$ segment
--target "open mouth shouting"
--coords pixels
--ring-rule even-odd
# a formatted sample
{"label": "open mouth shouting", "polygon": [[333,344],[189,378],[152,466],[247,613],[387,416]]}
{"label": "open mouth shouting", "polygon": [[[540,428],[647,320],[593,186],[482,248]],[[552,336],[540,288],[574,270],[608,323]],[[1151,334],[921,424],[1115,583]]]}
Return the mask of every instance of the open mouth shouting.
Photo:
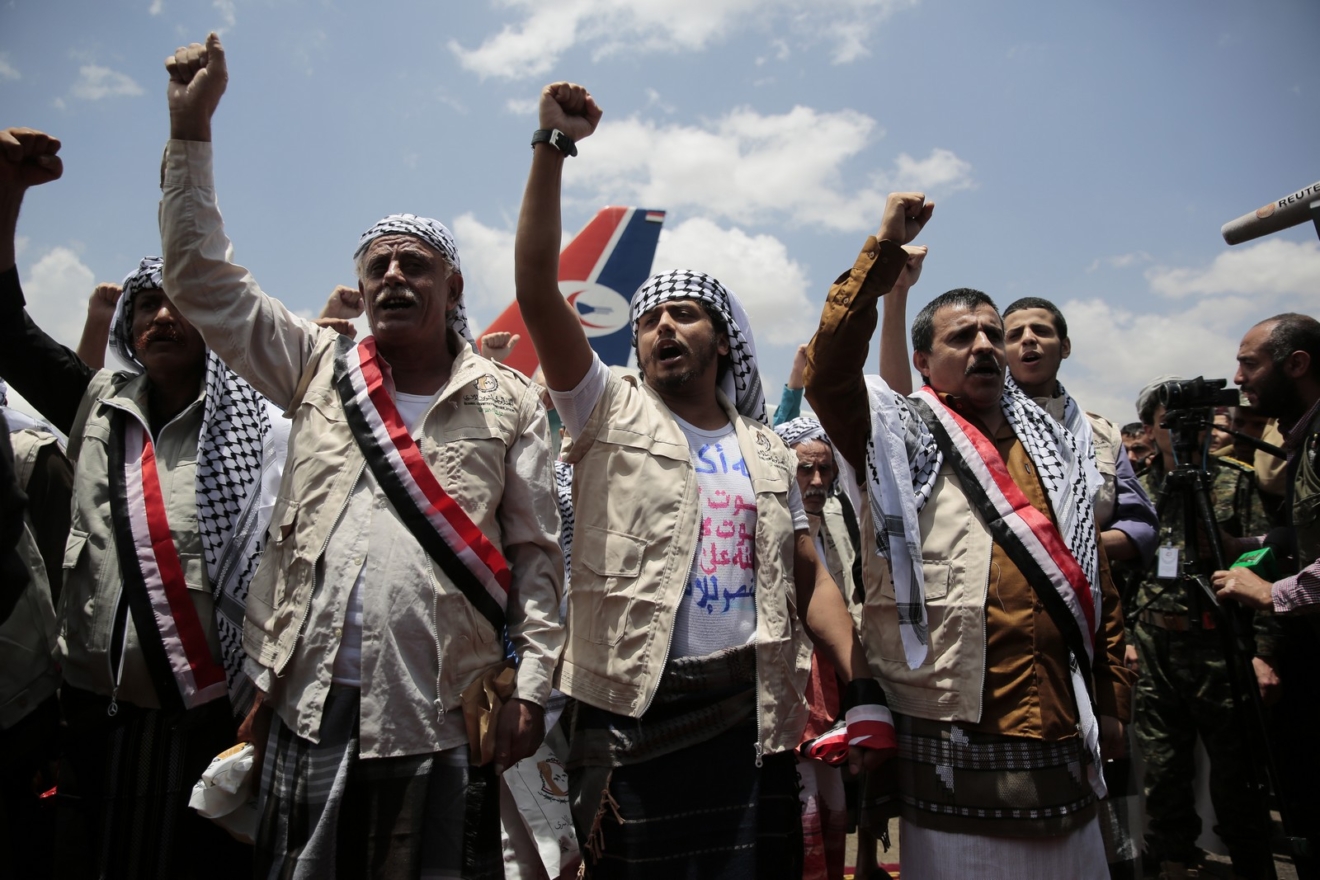
{"label": "open mouth shouting", "polygon": [[996,360],[989,357],[976,359],[966,370],[966,376],[998,376],[1000,373],[1000,367]]}
{"label": "open mouth shouting", "polygon": [[1025,365],[1039,362],[1043,356],[1039,350],[1031,349],[1022,352],[1020,356],[1021,363]]}
{"label": "open mouth shouting", "polygon": [[677,362],[687,351],[687,347],[675,339],[665,339],[656,343],[652,355],[653,360],[660,366],[666,366]]}
{"label": "open mouth shouting", "polygon": [[401,311],[415,307],[419,303],[415,292],[406,287],[386,287],[378,293],[373,304],[375,310],[379,312],[388,312]]}

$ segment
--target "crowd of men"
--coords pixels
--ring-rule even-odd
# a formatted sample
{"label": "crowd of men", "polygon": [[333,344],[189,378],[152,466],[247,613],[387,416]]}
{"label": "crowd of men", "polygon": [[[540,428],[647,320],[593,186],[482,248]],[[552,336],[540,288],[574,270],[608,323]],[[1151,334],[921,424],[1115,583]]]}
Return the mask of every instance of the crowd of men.
{"label": "crowd of men", "polygon": [[[1149,876],[1197,877],[1201,823],[1193,795],[1196,738],[1208,752],[1211,799],[1236,877],[1273,876],[1272,795],[1292,837],[1316,843],[1317,611],[1320,590],[1320,322],[1279,314],[1245,330],[1234,377],[1247,401],[1227,414],[1218,439],[1173,412],[1169,376],[1155,378],[1136,403],[1140,422],[1122,428],[1083,409],[1057,379],[1072,346],[1063,312],[1037,296],[1000,307],[975,288],[940,293],[907,322],[907,300],[928,252],[915,242],[935,208],[920,192],[890,195],[877,231],[827,293],[816,334],[800,350],[771,423],[752,328],[738,296],[697,269],[654,274],[631,298],[636,371],[604,366],[558,287],[562,166],[599,125],[602,112],[582,86],[559,82],[544,88],[514,252],[517,301],[542,368],[537,383],[487,356],[468,328],[458,245],[438,220],[395,213],[364,231],[353,254],[359,285],[334,291],[319,322],[299,318],[232,259],[212,173],[211,121],[228,81],[223,48],[215,35],[168,60],[170,129],[161,178],[160,247],[118,286],[97,287],[77,352],[55,342],[27,316],[13,246],[24,193],[61,177],[58,140],[29,128],[0,131],[0,373],[47,421],[1,430],[0,872],[22,877],[554,877],[558,869],[509,858],[506,772],[556,734],[583,877],[842,877],[846,830],[858,829],[857,876],[883,877],[875,850],[898,818],[903,877],[1131,877],[1142,854]],[[202,772],[236,743],[246,743],[254,819],[244,834],[204,818],[187,805]],[[1270,430],[1283,458],[1261,460],[1249,438]],[[865,372],[878,322],[879,374]],[[348,320],[361,312],[371,334],[357,341]],[[547,405],[563,428],[562,446],[550,438]],[[104,369],[107,344],[130,369]],[[1142,793],[1147,827],[1130,821]]]}

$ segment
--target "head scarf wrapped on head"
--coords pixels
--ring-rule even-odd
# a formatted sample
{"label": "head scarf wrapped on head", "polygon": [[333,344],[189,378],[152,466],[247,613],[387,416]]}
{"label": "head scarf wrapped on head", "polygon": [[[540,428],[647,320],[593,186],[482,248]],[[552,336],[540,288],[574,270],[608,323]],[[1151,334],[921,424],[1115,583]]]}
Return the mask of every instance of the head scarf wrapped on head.
{"label": "head scarf wrapped on head", "polygon": [[[260,497],[263,471],[277,464],[276,457],[268,452],[272,423],[267,401],[207,348],[202,423],[198,443],[196,478],[197,520],[203,543],[208,579],[213,594],[217,628],[232,707],[237,714],[245,714],[253,696],[252,685],[243,670],[245,655],[242,645],[244,612],[249,583],[260,558],[270,511],[261,512]],[[146,371],[136,352],[132,329],[135,299],[143,290],[163,289],[163,260],[149,255],[127,276],[111,323],[110,346],[135,373]]]}
{"label": "head scarf wrapped on head", "polygon": [[630,311],[633,344],[636,348],[638,320],[645,314],[665,302],[676,300],[694,300],[718,315],[726,325],[730,348],[730,368],[722,372],[718,379],[719,386],[741,414],[768,424],[754,341],[748,316],[738,299],[716,279],[706,274],[684,270],[677,270],[653,275],[633,295]]}
{"label": "head scarf wrapped on head", "polygon": [[[452,234],[442,223],[433,219],[405,213],[389,215],[376,223],[361,235],[353,257],[355,262],[359,261],[373,240],[392,235],[407,235],[417,238],[437,252],[448,262],[454,274],[463,274],[456,244]],[[464,301],[461,297],[454,308],[447,313],[447,324],[476,349],[476,344],[468,323]]]}

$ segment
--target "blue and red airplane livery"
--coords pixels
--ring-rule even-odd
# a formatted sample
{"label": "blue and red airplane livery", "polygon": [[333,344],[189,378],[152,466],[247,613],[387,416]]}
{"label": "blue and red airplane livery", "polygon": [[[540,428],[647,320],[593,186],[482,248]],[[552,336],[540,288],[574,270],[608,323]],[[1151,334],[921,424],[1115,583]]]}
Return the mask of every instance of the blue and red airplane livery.
{"label": "blue and red airplane livery", "polygon": [[[593,348],[606,365],[627,365],[631,351],[631,336],[628,317],[631,296],[649,275],[665,212],[634,207],[603,207],[560,253],[559,289],[574,308]],[[531,376],[539,364],[516,300],[485,329],[486,333],[505,331],[521,335],[523,340],[508,357],[505,364]]]}

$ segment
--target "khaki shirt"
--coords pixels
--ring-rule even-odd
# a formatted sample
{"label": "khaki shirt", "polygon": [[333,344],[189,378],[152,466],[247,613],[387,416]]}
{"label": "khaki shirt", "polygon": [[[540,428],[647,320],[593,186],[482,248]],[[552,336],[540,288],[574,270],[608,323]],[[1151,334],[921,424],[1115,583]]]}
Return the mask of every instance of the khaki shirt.
{"label": "khaki shirt", "polygon": [[[299,318],[262,290],[245,270],[226,259],[228,243],[214,198],[209,144],[171,141],[167,150],[161,214],[166,286],[178,307],[228,365],[292,417],[288,459],[272,517],[268,546],[250,587],[244,640],[254,681],[270,694],[279,717],[300,736],[316,742],[352,586],[364,563],[360,747],[363,757],[384,757],[440,751],[466,738],[455,713],[461,690],[504,657],[502,638],[433,562],[408,531],[369,473],[332,381],[336,334]],[[517,373],[482,358],[451,332],[447,342],[456,354],[450,377],[413,433],[423,457],[443,487],[509,562],[508,633],[520,659],[513,697],[544,705],[564,638],[559,619],[562,565],[545,415],[536,389]]]}

